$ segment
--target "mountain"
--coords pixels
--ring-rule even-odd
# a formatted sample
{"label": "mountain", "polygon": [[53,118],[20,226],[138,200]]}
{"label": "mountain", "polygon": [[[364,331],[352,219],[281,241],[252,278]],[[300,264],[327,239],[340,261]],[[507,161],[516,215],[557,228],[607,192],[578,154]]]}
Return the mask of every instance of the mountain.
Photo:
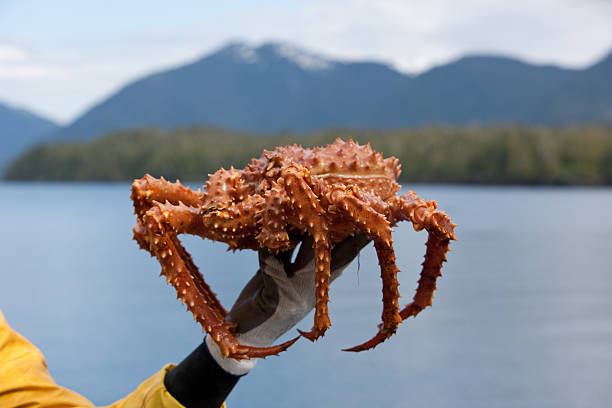
{"label": "mountain", "polygon": [[562,118],[573,118],[573,122],[590,122],[594,121],[612,123],[612,52],[607,57],[587,69],[577,72],[553,90],[547,103],[541,105],[537,113],[547,122],[557,124],[563,124]]}
{"label": "mountain", "polygon": [[430,70],[415,78],[409,92],[404,93],[397,105],[410,112],[409,121],[410,125],[420,125],[432,123],[439,123],[463,125],[473,123],[527,123],[532,124],[538,122],[538,118],[533,118],[532,113],[558,86],[572,76],[572,71],[550,66],[534,66],[510,58],[483,56],[470,56]]}
{"label": "mountain", "polygon": [[583,71],[528,64],[511,58],[490,56],[469,56],[435,68],[416,76],[405,75],[384,64],[372,62],[344,62],[331,59],[282,43],[270,43],[255,47],[242,43],[233,43],[193,63],[145,77],[130,84],[92,108],[71,124],[54,135],[57,139],[86,139],[114,130],[147,126],[166,128],[204,125],[261,132],[291,130],[301,132],[333,127],[388,128],[416,126],[433,123],[460,125],[478,123],[564,124],[586,122],[612,122],[612,55]]}
{"label": "mountain", "polygon": [[42,140],[58,130],[59,126],[49,120],[24,110],[10,107],[0,103],[0,170],[13,158],[37,142]]}

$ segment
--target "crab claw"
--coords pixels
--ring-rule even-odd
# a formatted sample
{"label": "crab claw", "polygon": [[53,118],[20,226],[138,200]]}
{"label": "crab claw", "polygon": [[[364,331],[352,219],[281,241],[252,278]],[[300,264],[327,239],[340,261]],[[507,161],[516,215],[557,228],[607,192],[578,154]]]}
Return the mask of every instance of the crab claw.
{"label": "crab claw", "polygon": [[271,355],[277,355],[281,352],[285,351],[297,341],[301,337],[296,335],[296,337],[284,343],[278,345],[267,347],[240,346],[235,353],[228,355],[235,359],[264,358]]}
{"label": "crab claw", "polygon": [[325,332],[325,330],[322,331],[318,329],[314,328],[310,331],[306,332],[298,329],[297,331],[301,334],[300,335],[306,338],[312,342],[316,341],[320,337],[324,336]]}
{"label": "crab claw", "polygon": [[382,331],[379,331],[373,338],[360,345],[345,349],[342,349],[342,351],[358,352],[367,350],[371,349],[375,347],[379,344],[385,341],[390,335]]}

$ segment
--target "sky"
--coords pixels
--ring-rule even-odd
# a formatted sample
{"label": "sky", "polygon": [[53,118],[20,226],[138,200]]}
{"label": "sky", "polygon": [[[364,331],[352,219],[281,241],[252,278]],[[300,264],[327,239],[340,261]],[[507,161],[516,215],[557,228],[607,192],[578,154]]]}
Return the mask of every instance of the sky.
{"label": "sky", "polygon": [[190,0],[175,2],[151,0],[114,0],[98,1],[66,0],[0,0],[0,102],[30,110],[65,125],[131,81],[147,74],[191,62],[233,41],[245,41],[255,45],[270,41],[288,42],[332,59],[345,60],[374,60],[387,63],[403,72],[415,74],[468,54],[489,54],[511,56],[532,63],[558,65],[571,68],[583,68],[612,52],[612,0],[428,0],[307,0],[261,1],[237,0],[229,2]]}

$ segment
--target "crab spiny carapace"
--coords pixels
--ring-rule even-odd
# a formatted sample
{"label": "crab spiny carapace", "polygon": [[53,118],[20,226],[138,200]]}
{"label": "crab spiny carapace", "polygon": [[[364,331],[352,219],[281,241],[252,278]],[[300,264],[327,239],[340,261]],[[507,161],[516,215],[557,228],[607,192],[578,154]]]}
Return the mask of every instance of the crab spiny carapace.
{"label": "crab spiny carapace", "polygon": [[[300,243],[293,237],[308,234],[314,241],[316,292],[314,324],[310,332],[299,332],[312,341],[323,335],[330,325],[327,307],[330,271],[330,252],[334,245],[361,231],[373,240],[381,269],[383,300],[382,323],[377,334],[365,343],[346,350],[360,351],[372,348],[394,334],[401,321],[417,314],[431,304],[436,284],[450,241],[455,239],[453,224],[446,213],[438,210],[435,202],[422,200],[412,191],[397,197],[400,186],[396,181],[401,171],[397,158],[385,158],[368,145],[362,146],[351,140],[345,142],[338,139],[328,146],[308,149],[295,145],[265,151],[242,170],[221,169],[209,177],[203,192],[148,175],[134,181],[131,194],[137,217],[134,236],[140,247],[148,251],[160,261],[163,274],[203,328],[219,346],[223,355],[238,359],[261,357],[282,352],[297,339],[275,346],[259,348],[241,345],[233,335],[233,325],[225,320],[227,313],[198,270],[191,257],[176,237],[180,234],[191,234],[228,244],[230,249],[263,249],[278,252],[294,248]],[[391,227],[403,220],[410,220],[416,230],[426,229],[428,233],[425,256],[416,293],[412,302],[400,310],[397,274]]]}

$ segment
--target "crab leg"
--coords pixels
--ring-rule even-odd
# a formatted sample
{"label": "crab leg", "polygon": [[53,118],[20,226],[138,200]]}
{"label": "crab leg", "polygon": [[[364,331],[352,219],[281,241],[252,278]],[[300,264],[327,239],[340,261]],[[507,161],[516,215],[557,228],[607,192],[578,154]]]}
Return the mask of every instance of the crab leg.
{"label": "crab leg", "polygon": [[[169,200],[166,202],[178,203],[181,211],[177,211],[177,222],[197,225],[198,223],[193,221],[194,212],[194,208],[188,207],[182,203],[195,207],[201,202],[202,195],[199,191],[195,192],[187,187],[182,186],[178,180],[174,183],[168,182],[162,176],[159,180],[147,174],[143,178],[134,180],[132,187],[132,192],[131,197],[134,203],[136,213],[138,217],[137,225],[134,228],[134,238],[142,249],[149,250],[153,246],[146,233],[146,229],[143,224],[142,218],[151,207],[157,204],[156,200]],[[228,313],[223,307],[210,288],[201,278],[200,286],[204,292],[210,294],[209,300],[217,309],[224,316]],[[196,268],[191,258],[187,252],[183,250],[185,262],[190,263],[192,268]]]}
{"label": "crab leg", "polygon": [[196,207],[200,205],[203,196],[200,191],[194,191],[180,184],[178,180],[174,183],[167,181],[162,177],[158,180],[147,173],[143,178],[134,180],[132,187],[131,197],[133,201],[136,215],[140,218],[146,213],[146,211],[154,205],[155,201],[162,202],[168,201],[174,204],[181,202],[186,205]]}
{"label": "crab leg", "polygon": [[[190,259],[186,261],[183,257],[186,253],[176,238],[176,233],[165,222],[164,212],[158,207],[153,207],[145,215],[143,219],[149,238],[150,250],[158,259],[162,267],[161,275],[166,276],[167,281],[173,285],[177,292],[177,296],[182,302],[187,304],[187,308],[191,311],[195,318],[220,346],[224,354],[228,354],[236,349],[236,345],[231,343],[232,337],[224,323],[225,310],[222,311],[217,307],[220,303],[210,289],[192,263]],[[215,302],[210,301],[214,298]]]}
{"label": "crab leg", "polygon": [[410,192],[394,200],[391,204],[392,217],[399,220],[411,220],[416,231],[425,228],[428,232],[428,240],[426,244],[426,252],[416,292],[412,302],[405,307],[400,313],[402,320],[416,315],[427,306],[431,306],[437,278],[441,276],[441,268],[446,259],[446,254],[449,249],[450,240],[455,240],[454,227],[456,226],[444,212],[438,210],[435,201],[426,201],[418,197],[414,192]]}
{"label": "crab leg", "polygon": [[[202,277],[187,251],[183,248],[176,235],[187,232],[196,225],[202,218],[194,208],[181,205],[164,204],[155,206],[148,211],[143,218],[143,224],[146,230],[151,253],[157,257],[162,267],[162,273],[175,288],[179,299],[186,304],[188,309],[193,314],[195,319],[219,346],[223,355],[238,359],[242,359],[254,357],[264,357],[284,351],[296,341],[299,337],[279,345],[270,347],[253,347],[240,345],[231,332],[232,324],[223,320],[227,313]],[[174,225],[169,224],[170,219]]]}
{"label": "crab leg", "polygon": [[328,235],[328,226],[325,218],[320,215],[324,212],[318,199],[306,179],[309,174],[307,169],[292,164],[281,171],[283,182],[279,184],[284,186],[290,202],[300,221],[305,224],[309,233],[313,237],[314,243],[315,269],[315,308],[314,325],[309,332],[298,330],[301,335],[313,341],[324,335],[325,331],[331,326],[328,309],[331,250],[331,245]]}
{"label": "crab leg", "polygon": [[426,246],[427,248],[424,261],[422,265],[422,269],[416,292],[412,302],[405,307],[400,313],[402,320],[415,316],[422,310],[428,306],[432,305],[433,294],[436,289],[436,279],[441,276],[442,263],[446,261],[446,253],[449,248],[449,239],[442,238],[434,233],[430,232]]}
{"label": "crab leg", "polygon": [[[170,226],[181,233],[185,233],[195,235],[215,241],[219,240],[228,243],[231,249],[237,249],[238,243],[245,244],[245,240],[257,225],[255,214],[263,200],[262,196],[254,195],[239,203],[233,203],[227,208],[219,209],[215,208],[203,211],[199,208],[186,206],[181,203],[174,205],[167,202],[157,204],[162,212],[172,213],[172,217],[165,217]],[[257,249],[257,245],[252,244],[253,249]]]}
{"label": "crab leg", "polygon": [[383,309],[382,318],[383,324],[379,326],[379,330],[377,334],[369,340],[359,345],[343,350],[355,352],[364,351],[375,347],[384,341],[395,333],[399,324],[402,320],[399,311],[399,297],[397,275],[399,271],[395,263],[396,259],[392,245],[386,244],[379,239],[375,239],[374,242],[381,268],[381,273],[383,292]]}
{"label": "crab leg", "polygon": [[257,225],[259,225],[260,231],[256,237],[260,247],[269,249],[273,252],[287,250],[291,248],[291,243],[286,228],[287,218],[283,207],[286,205],[288,200],[285,191],[277,184],[273,182],[271,188],[264,193],[264,199],[258,206],[257,217]]}
{"label": "crab leg", "polygon": [[[205,297],[206,303],[211,305],[222,317],[226,316],[227,312],[209,286],[203,279],[190,255],[179,242],[174,231],[179,231],[178,233],[195,233],[201,231],[201,218],[198,214],[199,209],[181,204],[177,205],[167,204],[158,204],[145,213],[143,220],[134,229],[134,237],[143,249],[150,251],[152,255],[156,255],[155,246],[162,245],[171,246],[170,255],[177,254],[187,270],[192,272],[195,287],[201,296]],[[168,233],[162,238],[155,236],[151,230],[151,218],[157,222],[163,221],[172,233]],[[188,290],[189,286],[183,289],[178,288],[173,282],[179,296]],[[164,271],[164,261],[158,258],[162,264],[162,274],[168,276]],[[161,235],[162,225],[156,229]],[[148,230],[143,226],[148,223]],[[161,242],[162,239],[169,242]],[[175,267],[170,264],[171,269]],[[170,263],[175,262],[171,259]]]}
{"label": "crab leg", "polygon": [[363,351],[374,347],[382,342],[395,333],[397,327],[402,320],[399,314],[399,296],[397,274],[399,270],[396,265],[396,260],[392,244],[392,231],[389,223],[384,216],[373,209],[366,203],[359,198],[359,191],[355,188],[349,188],[339,185],[333,187],[326,195],[329,202],[337,208],[344,211],[360,229],[364,230],[369,236],[373,238],[381,270],[383,300],[382,323],[378,332],[373,338],[362,344],[343,351]]}
{"label": "crab leg", "polygon": [[426,201],[419,197],[414,192],[410,191],[404,195],[393,198],[390,204],[390,218],[396,220],[410,220],[413,224],[414,229],[418,231],[425,229],[430,232],[433,232],[449,240],[455,240],[454,229],[456,225],[444,211],[437,210],[437,205],[435,201]]}
{"label": "crab leg", "polygon": [[142,249],[148,250],[150,246],[145,232],[146,230],[142,222],[142,218],[151,207],[157,204],[157,201],[168,201],[175,204],[183,203],[190,206],[196,207],[200,204],[203,194],[199,191],[194,191],[180,184],[178,180],[174,183],[167,181],[162,177],[158,180],[147,173],[143,178],[134,180],[131,190],[131,196],[137,217],[137,223],[133,230],[134,234],[134,238]]}

